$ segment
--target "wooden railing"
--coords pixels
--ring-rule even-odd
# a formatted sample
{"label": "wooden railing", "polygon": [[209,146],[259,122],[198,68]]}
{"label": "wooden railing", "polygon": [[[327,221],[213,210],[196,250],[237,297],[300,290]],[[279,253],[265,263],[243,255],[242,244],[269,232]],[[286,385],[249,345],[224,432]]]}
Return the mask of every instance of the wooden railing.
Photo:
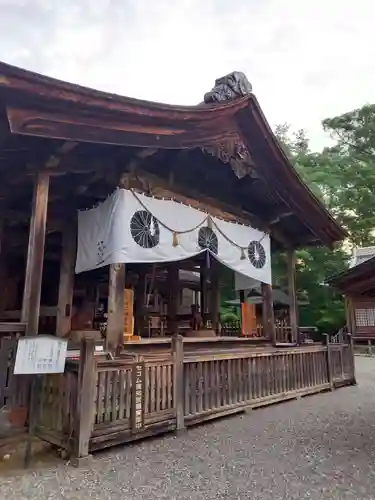
{"label": "wooden railing", "polygon": [[353,352],[353,348],[352,344],[340,344],[334,343],[329,345],[329,353],[331,369],[331,375],[333,384],[337,386],[347,379],[354,378]]}
{"label": "wooden railing", "polygon": [[190,425],[250,408],[264,405],[354,383],[353,353],[351,343],[322,345],[318,344],[303,347],[267,348],[253,348],[245,341],[229,340],[205,342],[177,337],[170,344],[162,343],[154,350],[152,343],[135,345],[124,350],[120,358],[112,359],[94,356],[94,344],[88,340],[83,343],[79,361],[68,361],[64,374],[40,377],[40,386],[36,393],[38,398],[34,429],[38,436],[65,449],[75,457],[84,457],[91,451],[171,430],[180,430]]}
{"label": "wooden railing", "polygon": [[[302,343],[306,339],[315,338],[317,334],[317,329],[314,327],[299,327],[299,338],[294,338],[291,327],[281,324],[275,324],[275,339],[277,343],[297,343],[299,339]],[[221,325],[221,336],[232,337],[242,337],[241,320],[225,322]],[[261,339],[265,337],[262,324],[258,324],[255,329],[249,337],[257,338]]]}
{"label": "wooden railing", "polygon": [[15,358],[15,352],[17,344],[17,340],[18,336],[24,335],[25,329],[25,324],[23,323],[0,322],[0,408],[9,402],[15,394],[16,388],[14,384],[13,369]]}
{"label": "wooden railing", "polygon": [[326,355],[327,349],[323,346],[317,346],[308,351],[296,349],[262,352],[256,353],[252,352],[242,353],[240,357],[236,354],[193,356],[184,361],[184,391],[185,413],[187,424],[205,420],[211,415],[228,414],[242,406],[254,407],[301,395],[330,388],[328,377]]}

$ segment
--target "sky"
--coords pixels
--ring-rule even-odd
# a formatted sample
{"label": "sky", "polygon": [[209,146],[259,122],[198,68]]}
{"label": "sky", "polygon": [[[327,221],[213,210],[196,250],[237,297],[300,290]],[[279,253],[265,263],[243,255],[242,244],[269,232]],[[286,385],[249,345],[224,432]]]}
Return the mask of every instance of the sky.
{"label": "sky", "polygon": [[321,127],[322,120],[375,101],[375,46],[372,33],[375,16],[375,3],[370,0],[161,0],[0,0],[0,60],[68,81],[128,96],[175,104],[198,104],[217,78],[235,70],[245,72],[270,124],[290,123],[293,129],[305,128],[310,137],[313,149],[321,149],[328,141]]}

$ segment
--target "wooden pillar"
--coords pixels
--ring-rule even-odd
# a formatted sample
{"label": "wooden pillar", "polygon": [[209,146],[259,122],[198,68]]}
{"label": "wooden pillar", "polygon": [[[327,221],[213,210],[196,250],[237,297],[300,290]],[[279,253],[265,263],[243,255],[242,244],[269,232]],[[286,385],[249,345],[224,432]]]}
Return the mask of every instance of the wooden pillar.
{"label": "wooden pillar", "polygon": [[201,315],[204,325],[206,328],[207,314],[207,270],[207,266],[205,261],[201,264],[200,269],[200,311]]}
{"label": "wooden pillar", "polygon": [[7,275],[7,261],[5,235],[5,225],[3,220],[0,220],[0,291],[0,318],[6,307],[7,297],[7,289],[6,285]]}
{"label": "wooden pillar", "polygon": [[353,297],[347,296],[345,298],[345,304],[346,322],[347,328],[349,333],[354,337],[356,334],[356,330],[355,311],[352,298]]}
{"label": "wooden pillar", "polygon": [[169,292],[168,303],[168,331],[174,336],[178,335],[178,324],[177,311],[178,307],[179,287],[179,270],[178,263],[173,262],[168,265],[168,288]]}
{"label": "wooden pillar", "polygon": [[72,306],[74,285],[74,273],[76,254],[77,236],[75,220],[68,224],[67,224],[62,233],[62,249],[60,267],[60,273],[57,310],[56,325],[56,336],[65,336],[69,334],[71,327]]}
{"label": "wooden pillar", "polygon": [[183,364],[184,360],[184,356],[183,337],[177,334],[172,341],[172,349],[174,360],[174,374],[175,382],[173,385],[174,393],[174,397],[176,412],[176,431],[179,432],[183,431],[185,429],[184,414],[184,368]]}
{"label": "wooden pillar", "polygon": [[106,332],[106,349],[116,349],[123,343],[124,323],[124,310],[125,288],[125,263],[119,264],[111,264],[109,267],[109,280],[108,303],[107,334]]}
{"label": "wooden pillar", "polygon": [[245,302],[246,301],[245,292],[244,290],[240,290],[239,292],[240,304],[240,332],[238,333],[244,334],[244,324],[243,309],[243,305]]}
{"label": "wooden pillar", "polygon": [[46,226],[48,199],[49,185],[49,174],[45,171],[41,171],[36,176],[32,204],[29,233],[29,238],[23,298],[21,318],[21,322],[26,323],[26,335],[33,335],[38,333],[40,306],[43,266]]}
{"label": "wooden pillar", "polygon": [[294,249],[288,249],[286,254],[287,262],[288,285],[289,295],[289,318],[291,330],[292,341],[300,343],[299,333],[298,316],[298,309],[296,291],[296,257]]}
{"label": "wooden pillar", "polygon": [[211,298],[210,303],[212,327],[215,332],[219,334],[220,324],[220,285],[219,278],[220,264],[215,260],[213,259],[211,269]]}
{"label": "wooden pillar", "polygon": [[272,286],[263,282],[261,286],[262,290],[262,294],[263,302],[262,309],[263,327],[265,336],[275,345],[276,343],[276,334],[274,316]]}
{"label": "wooden pillar", "polygon": [[72,462],[76,467],[88,465],[86,461],[89,454],[89,443],[92,432],[95,400],[96,378],[95,345],[93,340],[83,339],[81,343],[78,382],[77,400],[75,420],[76,428],[76,435],[74,441],[74,454]]}
{"label": "wooden pillar", "polygon": [[141,337],[144,332],[145,322],[145,292],[146,268],[143,264],[139,264],[136,266],[140,269],[137,270],[138,277],[138,281],[135,287],[135,334]]}

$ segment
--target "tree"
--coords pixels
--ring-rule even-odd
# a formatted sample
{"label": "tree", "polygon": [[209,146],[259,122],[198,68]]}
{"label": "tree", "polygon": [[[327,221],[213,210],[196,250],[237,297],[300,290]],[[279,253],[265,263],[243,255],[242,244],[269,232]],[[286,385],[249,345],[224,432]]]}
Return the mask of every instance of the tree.
{"label": "tree", "polygon": [[[319,246],[319,248],[309,248],[297,251],[297,288],[299,298],[307,299],[309,304],[305,307],[300,307],[300,324],[307,326],[316,326],[322,331],[333,331],[341,326],[345,320],[343,299],[331,288],[324,284],[327,278],[344,270],[347,266],[348,255],[341,247],[331,250]],[[315,153],[310,150],[308,138],[303,130],[291,134],[288,125],[283,125],[276,129],[276,134],[297,171],[312,191],[343,225],[347,225],[345,220],[342,202],[344,198],[341,194],[341,177],[342,173],[341,158],[337,153],[325,151],[321,153]],[[283,287],[287,287],[286,266],[283,255],[273,256],[273,268],[274,282]]]}
{"label": "tree", "polygon": [[336,143],[334,147],[325,150],[324,154],[329,158],[336,159],[337,167],[337,175],[342,185],[337,193],[337,205],[341,213],[341,220],[348,230],[352,243],[358,246],[367,246],[375,243],[374,229],[375,225],[375,105],[366,105],[359,109],[344,114],[340,116],[324,120],[323,125],[324,129],[329,132]]}

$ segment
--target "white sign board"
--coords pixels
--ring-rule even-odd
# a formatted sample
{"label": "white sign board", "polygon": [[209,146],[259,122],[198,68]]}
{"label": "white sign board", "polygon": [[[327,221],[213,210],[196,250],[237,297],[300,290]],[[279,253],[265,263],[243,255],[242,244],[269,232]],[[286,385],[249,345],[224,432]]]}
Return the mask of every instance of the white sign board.
{"label": "white sign board", "polygon": [[14,374],[18,375],[37,374],[44,374],[63,373],[65,368],[65,363],[67,351],[67,340],[57,337],[40,335],[40,336],[20,338],[18,342],[15,364],[14,369]]}

